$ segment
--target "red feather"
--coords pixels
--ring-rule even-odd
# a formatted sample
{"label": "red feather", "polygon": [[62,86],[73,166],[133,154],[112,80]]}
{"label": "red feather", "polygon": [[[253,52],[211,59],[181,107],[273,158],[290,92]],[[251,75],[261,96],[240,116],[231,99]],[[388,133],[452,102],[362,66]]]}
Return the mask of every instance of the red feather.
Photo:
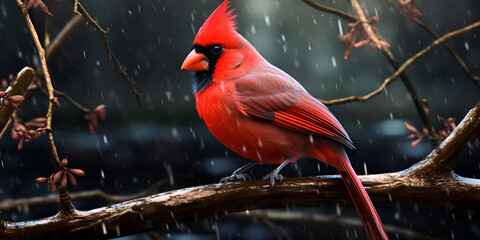
{"label": "red feather", "polygon": [[236,32],[235,21],[236,15],[233,15],[234,9],[228,10],[230,2],[226,0],[220,5],[216,9],[205,22],[200,29],[195,37],[194,44],[199,44],[205,46],[209,44],[220,43],[226,45],[235,44],[236,40],[234,36],[235,36]]}

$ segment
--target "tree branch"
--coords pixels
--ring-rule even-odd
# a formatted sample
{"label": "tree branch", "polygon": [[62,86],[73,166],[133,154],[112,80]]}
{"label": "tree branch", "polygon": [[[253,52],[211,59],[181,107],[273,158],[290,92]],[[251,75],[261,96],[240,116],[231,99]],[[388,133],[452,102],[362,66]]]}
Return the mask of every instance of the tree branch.
{"label": "tree branch", "polygon": [[[433,125],[431,123],[428,117],[428,114],[426,108],[426,100],[421,98],[420,97],[417,92],[413,85],[408,76],[405,72],[400,73],[400,78],[412,98],[416,109],[425,128],[429,133],[429,134],[433,135],[434,131]],[[388,60],[396,72],[398,70],[400,65],[398,61],[394,56],[389,50],[390,49],[383,47],[382,51],[384,55]],[[432,140],[436,146],[439,143],[434,140]]]}
{"label": "tree branch", "polygon": [[480,20],[474,23],[465,27],[452,32],[448,33],[437,39],[424,49],[412,57],[402,64],[394,74],[389,77],[385,79],[381,86],[377,89],[366,95],[362,96],[352,96],[344,98],[337,99],[331,100],[320,100],[326,105],[331,105],[351,102],[358,101],[364,102],[368,100],[382,92],[387,86],[416,61],[435,48],[446,41],[459,35],[470,31],[480,26]]}
{"label": "tree branch", "polygon": [[142,106],[140,98],[143,94],[138,91],[135,86],[140,84],[134,81],[133,81],[127,73],[118,59],[112,51],[109,44],[107,36],[107,32],[94,20],[90,16],[87,11],[86,11],[78,0],[71,0],[74,4],[76,10],[84,17],[86,21],[93,25],[102,38],[107,52],[110,59],[116,64],[119,71],[121,75],[123,75],[129,85],[130,88],[134,94],[136,98],[138,106],[140,107]]}
{"label": "tree branch", "polygon": [[323,5],[313,1],[314,0],[301,0],[304,2],[314,8],[320,11],[333,14],[352,22],[358,21],[358,18],[352,15],[334,8]]}
{"label": "tree branch", "polygon": [[[272,207],[293,204],[297,206],[335,204],[339,202],[351,202],[341,179],[338,175],[312,177],[290,178],[277,185],[272,191],[267,180],[252,181],[239,183],[215,184],[186,188],[141,198],[87,211],[78,211],[64,218],[55,216],[45,219],[22,222],[0,222],[0,239],[26,239],[40,236],[51,239],[75,239],[108,238],[121,236],[163,227],[167,224],[191,220],[227,211],[237,211],[246,209]],[[453,166],[464,153],[468,146],[480,134],[480,101],[466,116],[452,134],[446,139],[422,161],[407,170],[391,173],[358,176],[375,204],[390,204],[395,203],[445,207],[480,209],[480,180],[461,177],[452,173]]]}
{"label": "tree branch", "polygon": [[[96,198],[100,198],[104,199],[110,203],[116,203],[131,200],[136,198],[140,198],[146,196],[154,191],[154,190],[168,182],[168,179],[164,179],[155,183],[146,189],[140,192],[135,194],[121,195],[115,195],[109,194],[99,189],[86,191],[81,192],[71,193],[71,200],[75,200]],[[11,211],[17,209],[22,206],[27,206],[32,207],[55,204],[59,203],[58,195],[54,194],[50,194],[42,197],[38,197],[19,199],[6,199],[0,202],[0,211],[5,212]]]}
{"label": "tree branch", "polygon": [[[335,225],[353,227],[361,229],[363,228],[362,221],[358,218],[340,216],[336,214],[330,215],[316,213],[287,210],[289,211],[276,210],[272,210],[254,210],[247,213],[243,212],[231,214],[222,218],[224,219],[247,220],[258,218],[263,221],[263,219],[268,219],[275,222],[280,223],[284,222],[287,223],[295,222],[296,224],[307,225],[307,226],[312,225],[312,227],[318,226],[318,224],[327,225]],[[410,239],[432,240],[437,238],[429,235],[417,232],[411,229],[385,224],[385,230],[389,233],[395,233],[399,234],[401,238]],[[284,236],[285,240],[289,238]]]}
{"label": "tree branch", "polygon": [[[480,76],[476,75],[473,74],[470,70],[466,64],[449,44],[445,43],[443,43],[443,44],[450,53],[457,61],[460,65],[464,71],[476,84],[480,86]],[[433,36],[436,38],[439,38],[439,35],[435,33],[432,29],[420,20],[418,19],[414,19],[415,23],[426,30],[428,32]]]}
{"label": "tree branch", "polygon": [[[5,97],[16,95],[23,95],[26,90],[30,84],[34,75],[34,70],[30,67],[25,67],[15,76],[13,81],[10,84],[9,88],[7,88],[7,94]],[[1,131],[3,131],[10,119],[15,110],[16,109],[12,107],[8,107],[1,103],[0,110],[0,127]]]}

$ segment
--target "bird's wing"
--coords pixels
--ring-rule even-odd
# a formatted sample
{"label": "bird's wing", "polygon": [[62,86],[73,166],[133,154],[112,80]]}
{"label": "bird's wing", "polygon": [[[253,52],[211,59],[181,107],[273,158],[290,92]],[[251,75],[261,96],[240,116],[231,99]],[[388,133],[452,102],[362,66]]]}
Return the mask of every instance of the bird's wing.
{"label": "bird's wing", "polygon": [[[294,79],[287,75],[281,75],[275,77],[287,77],[287,84],[282,80],[271,80],[272,76],[267,74],[257,74],[257,77],[268,76],[263,79],[252,79],[244,81],[237,81],[236,86],[240,101],[241,111],[250,116],[252,116],[270,121],[274,124],[285,128],[309,134],[324,136],[339,142],[351,148],[355,148],[350,138],[342,126],[332,113],[320,102],[304,90]],[[279,85],[278,81],[283,81]],[[265,89],[265,84],[269,86]]]}

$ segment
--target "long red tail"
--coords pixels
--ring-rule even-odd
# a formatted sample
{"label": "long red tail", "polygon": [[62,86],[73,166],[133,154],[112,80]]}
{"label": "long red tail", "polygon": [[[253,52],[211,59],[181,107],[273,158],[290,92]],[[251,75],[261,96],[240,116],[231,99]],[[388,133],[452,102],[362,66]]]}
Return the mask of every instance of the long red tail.
{"label": "long red tail", "polygon": [[338,170],[343,180],[354,205],[360,217],[364,227],[370,239],[373,240],[381,239],[383,240],[388,238],[380,218],[377,213],[375,208],[363,186],[353,169],[350,163],[347,155],[344,150],[340,153],[336,153],[338,160],[345,170]]}

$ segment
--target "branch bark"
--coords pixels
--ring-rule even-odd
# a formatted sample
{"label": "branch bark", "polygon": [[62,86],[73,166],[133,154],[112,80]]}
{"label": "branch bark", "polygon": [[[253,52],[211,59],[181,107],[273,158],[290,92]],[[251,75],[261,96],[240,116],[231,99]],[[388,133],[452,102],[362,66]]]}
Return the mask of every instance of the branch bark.
{"label": "branch bark", "polygon": [[[23,95],[26,90],[30,84],[34,75],[34,70],[30,67],[25,67],[16,75],[14,79],[10,84],[9,88],[7,88],[7,96],[19,95]],[[10,119],[16,108],[6,106],[1,103],[0,110],[0,131],[3,131]]]}
{"label": "branch bark", "polygon": [[[87,211],[75,211],[72,215],[60,217],[55,216],[44,219],[22,222],[0,222],[0,239],[33,239],[39,236],[51,239],[96,239],[122,236],[164,227],[168,224],[191,220],[219,213],[238,211],[246,209],[270,207],[293,204],[298,205],[318,205],[335,204],[339,202],[351,202],[341,179],[338,175],[327,176],[289,178],[271,190],[268,180],[253,181],[238,183],[214,184],[192,187],[158,194]],[[395,203],[457,208],[480,209],[480,180],[461,177],[453,173],[453,168],[458,160],[480,133],[480,101],[470,111],[451,135],[446,139],[422,161],[408,169],[399,172],[358,176],[375,204],[391,204]]]}

